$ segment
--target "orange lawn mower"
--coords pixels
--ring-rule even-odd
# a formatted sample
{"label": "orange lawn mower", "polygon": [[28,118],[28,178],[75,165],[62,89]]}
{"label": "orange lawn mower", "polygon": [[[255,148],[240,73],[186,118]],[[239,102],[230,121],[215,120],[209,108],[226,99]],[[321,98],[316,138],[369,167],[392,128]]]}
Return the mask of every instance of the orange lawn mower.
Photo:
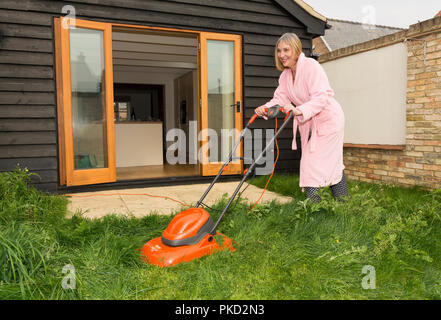
{"label": "orange lawn mower", "polygon": [[[241,157],[233,157],[234,154],[249,127],[255,120],[258,117],[256,113],[249,121],[229,155],[228,158],[215,177],[194,208],[188,209],[177,214],[171,221],[160,237],[151,240],[146,243],[141,250],[141,256],[145,262],[151,264],[163,267],[176,265],[183,262],[187,262],[213,253],[223,249],[228,249],[234,252],[233,240],[216,231],[218,226],[224,215],[228,210],[243,184],[249,176],[263,156],[269,149],[289,121],[293,116],[290,111],[285,117],[282,125],[272,138],[265,148],[245,172],[242,179],[220,215],[215,224],[209,213],[199,206],[204,205],[203,200],[207,195],[228,165],[234,159],[244,159]],[[268,119],[276,119],[279,113],[283,112],[283,108],[279,106],[274,106],[266,110]],[[214,236],[219,236],[223,239],[222,244],[218,244]]]}

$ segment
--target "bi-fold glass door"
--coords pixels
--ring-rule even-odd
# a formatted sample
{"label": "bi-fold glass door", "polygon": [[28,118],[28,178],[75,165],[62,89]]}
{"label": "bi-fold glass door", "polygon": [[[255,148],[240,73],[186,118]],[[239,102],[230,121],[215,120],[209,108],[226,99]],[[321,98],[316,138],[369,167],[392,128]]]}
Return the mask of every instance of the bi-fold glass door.
{"label": "bi-fold glass door", "polygon": [[[229,155],[242,128],[243,115],[242,96],[242,66],[241,37],[237,35],[210,33],[202,33],[200,39],[201,51],[200,55],[201,65],[201,127],[202,142],[200,155],[202,175],[207,176],[216,174]],[[243,166],[243,161],[239,159],[242,155],[243,150],[242,143],[234,155],[235,159],[226,169],[223,174],[238,174],[242,172]]]}
{"label": "bi-fold glass door", "polygon": [[[60,46],[62,65],[63,98],[64,154],[66,178],[66,185],[71,186],[112,182],[116,181],[114,130],[113,97],[112,45],[111,24],[79,20],[67,20],[67,23],[60,24]],[[71,23],[75,21],[75,26]]]}
{"label": "bi-fold glass door", "polygon": [[[116,181],[113,92],[112,37],[112,24],[81,20],[80,19],[63,21],[56,17],[55,22],[57,73],[59,127],[60,173],[61,183],[70,186],[105,183]],[[200,160],[200,174],[205,175],[215,175],[232,148],[234,138],[222,139],[221,130],[241,132],[243,119],[242,86],[241,36],[235,35],[199,32],[193,32],[198,34],[200,51],[199,55],[200,97],[199,129],[202,133],[201,149],[208,143],[207,128],[219,135],[216,149],[202,149]],[[243,168],[242,160],[235,160],[223,174],[239,174]],[[241,145],[235,156],[241,156],[243,147]]]}

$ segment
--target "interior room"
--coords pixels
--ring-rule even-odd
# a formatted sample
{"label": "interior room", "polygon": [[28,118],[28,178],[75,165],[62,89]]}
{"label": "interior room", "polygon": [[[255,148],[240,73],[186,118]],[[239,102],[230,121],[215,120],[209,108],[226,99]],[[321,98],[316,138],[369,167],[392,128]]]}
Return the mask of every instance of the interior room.
{"label": "interior room", "polygon": [[188,159],[189,122],[198,120],[198,107],[197,35],[188,34],[114,27],[112,34],[114,91],[115,135],[116,170],[118,181],[177,176],[186,176],[199,175],[199,170],[197,164],[168,164],[166,158],[167,147],[174,142],[166,142],[166,135],[169,130],[175,128],[182,129],[186,134],[186,150]]}

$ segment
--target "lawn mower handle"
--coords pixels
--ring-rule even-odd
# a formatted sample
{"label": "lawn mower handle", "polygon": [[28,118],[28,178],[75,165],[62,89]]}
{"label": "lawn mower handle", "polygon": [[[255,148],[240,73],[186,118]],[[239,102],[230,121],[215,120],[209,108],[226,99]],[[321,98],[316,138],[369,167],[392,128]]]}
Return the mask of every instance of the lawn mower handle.
{"label": "lawn mower handle", "polygon": [[[257,114],[254,114],[245,127],[242,131],[239,138],[230,153],[226,162],[222,166],[216,176],[202,196],[198,202],[197,201],[196,207],[199,207],[202,203],[202,202],[213,186],[229,164],[233,159],[233,155],[240,144],[241,140],[244,138],[246,131],[258,116]],[[273,111],[271,117],[275,117],[279,112],[283,112],[283,107],[279,106],[280,105],[276,105],[269,108],[265,108],[265,111],[268,112],[268,110]],[[284,120],[284,124],[282,126],[279,130],[280,132],[288,118],[288,117],[293,114],[289,111]],[[251,171],[247,170],[247,173]]]}
{"label": "lawn mower handle", "polygon": [[[272,119],[277,117],[280,112],[284,112],[284,108],[278,105],[276,105],[269,108],[265,108],[265,111],[267,114],[268,119]],[[251,118],[248,124],[252,124],[259,116],[256,114],[254,114]],[[290,112],[289,111],[284,120],[284,121],[286,120]]]}
{"label": "lawn mower handle", "polygon": [[232,195],[217,221],[213,227],[211,232],[209,233],[216,236],[216,231],[217,227],[220,222],[235,198],[243,184],[254,169],[263,156],[269,149],[274,142],[277,137],[287,124],[293,117],[293,113],[289,111],[285,118],[283,123],[279,129],[268,144],[267,144],[265,148],[253,162],[247,170],[246,170],[242,179]]}
{"label": "lawn mower handle", "polygon": [[[217,227],[220,222],[238,193],[241,187],[263,156],[268,150],[278,136],[283,130],[289,121],[293,116],[293,112],[288,112],[285,117],[283,123],[271,140],[266,146],[264,150],[260,153],[256,160],[253,161],[249,168],[245,170],[244,175],[238,186],[229,200],[226,206],[223,210],[220,216],[209,234],[215,235]],[[220,169],[218,173],[202,196],[200,200],[197,202],[196,207],[199,207],[213,186],[219,178],[226,167],[232,160],[234,154],[242,139],[244,138],[246,131],[258,116],[256,113],[250,120],[242,131],[238,140],[233,148],[230,153],[227,160]],[[279,112],[283,112],[283,108],[277,105],[270,108],[266,108],[267,113],[268,110],[273,111],[270,118],[275,118]]]}

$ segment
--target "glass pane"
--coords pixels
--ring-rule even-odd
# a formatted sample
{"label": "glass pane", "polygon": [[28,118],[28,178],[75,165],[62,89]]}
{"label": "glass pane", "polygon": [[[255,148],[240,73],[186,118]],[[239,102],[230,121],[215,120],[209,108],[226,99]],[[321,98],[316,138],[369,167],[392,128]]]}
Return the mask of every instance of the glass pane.
{"label": "glass pane", "polygon": [[226,160],[233,146],[234,141],[234,137],[221,139],[221,129],[225,129],[232,133],[234,132],[235,124],[235,107],[231,105],[235,103],[234,65],[234,42],[229,41],[207,40],[207,72],[208,82],[207,86],[208,90],[208,128],[215,130],[218,138],[218,150],[210,150],[209,162],[220,162]]}
{"label": "glass pane", "polygon": [[104,41],[104,31],[78,28],[77,28],[70,30],[71,85],[72,95],[72,118],[73,136],[74,164],[75,170],[94,168],[102,168],[107,167],[106,142],[105,84]]}

